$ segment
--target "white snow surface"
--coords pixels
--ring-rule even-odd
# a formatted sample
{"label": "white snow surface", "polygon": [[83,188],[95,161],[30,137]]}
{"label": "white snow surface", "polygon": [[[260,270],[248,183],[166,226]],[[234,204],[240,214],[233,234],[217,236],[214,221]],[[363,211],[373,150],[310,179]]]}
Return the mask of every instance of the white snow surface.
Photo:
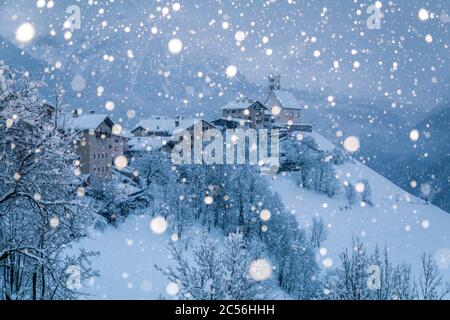
{"label": "white snow surface", "polygon": [[239,100],[237,101],[232,101],[226,104],[226,105],[220,108],[223,110],[238,110],[247,109],[251,106],[257,101],[253,100]]}
{"label": "white snow surface", "polygon": [[[273,93],[278,101],[279,101],[282,107],[286,109],[302,109],[301,105],[292,93],[287,91],[278,90],[274,90],[270,93]],[[270,95],[269,95],[266,100],[265,105],[268,101],[270,97]]]}
{"label": "white snow surface", "polygon": [[[345,205],[345,197],[342,193],[333,198],[300,188],[297,184],[293,173],[277,176],[271,181],[273,190],[279,193],[285,205],[297,218],[302,227],[309,226],[314,216],[320,216],[329,227],[329,235],[327,240],[323,245],[327,250],[327,254],[321,257],[321,263],[327,258],[332,258],[334,268],[339,261],[339,254],[343,248],[350,248],[352,235],[359,236],[371,250],[378,243],[382,249],[386,243],[392,260],[397,263],[404,261],[412,264],[416,272],[419,266],[420,256],[425,250],[435,256],[441,271],[450,280],[450,214],[433,205],[428,205],[422,200],[410,194],[358,161],[353,162],[348,162],[335,168],[341,182],[347,181],[355,184],[361,179],[367,179],[372,187],[374,205],[362,207],[359,203],[351,209],[342,210],[338,207]],[[334,145],[316,132],[310,133],[317,141],[321,149],[333,149]]]}
{"label": "white snow surface", "polygon": [[136,216],[131,216],[121,225],[116,228],[109,226],[103,231],[95,231],[92,238],[85,240],[79,244],[86,249],[100,252],[100,256],[93,258],[93,268],[100,270],[100,277],[95,278],[94,285],[87,289],[88,294],[87,299],[125,299],[142,300],[147,299],[172,298],[166,292],[166,288],[170,281],[154,268],[155,264],[165,267],[170,265],[169,252],[167,246],[170,240],[170,235],[169,231],[162,235],[154,234],[149,227],[152,218],[150,214]]}
{"label": "white snow surface", "polygon": [[71,129],[76,130],[86,130],[97,129],[103,121],[105,121],[108,117],[108,115],[104,114],[84,114],[80,116],[75,118],[70,118],[68,122],[68,125]]}

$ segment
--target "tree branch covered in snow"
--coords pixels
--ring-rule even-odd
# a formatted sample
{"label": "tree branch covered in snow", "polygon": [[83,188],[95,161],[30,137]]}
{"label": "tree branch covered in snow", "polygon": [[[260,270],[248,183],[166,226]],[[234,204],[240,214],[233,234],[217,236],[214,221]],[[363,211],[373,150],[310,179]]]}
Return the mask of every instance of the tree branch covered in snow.
{"label": "tree branch covered in snow", "polygon": [[[4,66],[0,66],[7,80],[7,86],[1,95],[0,108],[0,178],[3,182],[0,186],[0,259],[2,263],[0,267],[0,299],[72,299],[80,294],[68,288],[65,282],[68,257],[66,251],[73,242],[85,236],[87,228],[93,224],[96,218],[94,211],[75,194],[81,182],[76,173],[74,164],[77,157],[72,148],[72,141],[66,136],[63,118],[68,116],[66,108],[62,103],[63,92],[60,88],[55,91],[56,97],[55,106],[40,102],[37,90],[39,85],[29,80],[29,76]],[[74,260],[81,262],[87,254],[82,254]],[[87,269],[83,269],[84,275],[92,273]]]}
{"label": "tree branch covered in snow", "polygon": [[335,270],[326,273],[323,280],[325,288],[324,298],[342,300],[441,300],[447,298],[450,291],[450,282],[445,282],[443,276],[440,272],[433,257],[425,252],[420,258],[421,266],[418,278],[414,274],[410,264],[404,263],[393,265],[389,256],[387,245],[381,254],[377,245],[373,253],[369,254],[361,239],[353,237],[352,248],[344,250],[340,255],[341,266]]}

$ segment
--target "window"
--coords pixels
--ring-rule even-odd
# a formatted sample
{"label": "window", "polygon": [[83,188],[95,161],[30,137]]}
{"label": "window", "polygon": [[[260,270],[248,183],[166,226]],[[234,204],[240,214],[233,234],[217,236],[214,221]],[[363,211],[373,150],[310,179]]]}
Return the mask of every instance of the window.
{"label": "window", "polygon": [[115,139],[115,142],[118,143],[120,141],[117,139]]}
{"label": "window", "polygon": [[96,154],[93,154],[93,158],[95,161],[96,158]]}

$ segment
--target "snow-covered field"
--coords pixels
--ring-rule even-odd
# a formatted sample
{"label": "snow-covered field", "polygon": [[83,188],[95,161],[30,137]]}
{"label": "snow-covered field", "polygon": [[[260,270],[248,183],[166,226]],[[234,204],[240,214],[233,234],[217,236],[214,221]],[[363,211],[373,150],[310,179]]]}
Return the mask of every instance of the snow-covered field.
{"label": "snow-covered field", "polygon": [[169,265],[169,252],[166,246],[170,240],[170,234],[166,233],[162,235],[154,234],[149,227],[151,219],[150,213],[138,216],[131,216],[121,225],[116,228],[108,226],[104,231],[97,231],[93,234],[93,238],[84,240],[80,245],[86,249],[100,252],[100,256],[93,259],[93,267],[100,271],[100,277],[95,278],[93,286],[88,291],[87,299],[132,299],[136,300],[149,299],[169,298],[165,291],[169,281],[153,266],[157,264],[163,266]]}
{"label": "snow-covered field", "polygon": [[[432,205],[425,204],[423,200],[414,197],[361,163],[356,160],[352,163],[347,163],[336,168],[341,182],[348,181],[355,184],[361,179],[368,179],[373,191],[373,206],[365,206],[355,205],[352,209],[340,210],[340,206],[345,204],[345,196],[341,194],[334,198],[299,188],[296,184],[293,174],[280,175],[271,181],[273,190],[279,193],[288,209],[292,211],[297,217],[302,226],[307,226],[314,216],[320,216],[329,227],[329,236],[324,245],[328,252],[323,258],[331,258],[335,264],[339,262],[338,256],[344,247],[350,247],[353,234],[360,237],[371,248],[378,243],[382,248],[386,243],[394,262],[410,262],[417,268],[421,253],[427,251],[435,255],[438,265],[443,273],[450,279],[450,214]],[[334,145],[318,134],[312,133],[321,149],[332,149]]]}

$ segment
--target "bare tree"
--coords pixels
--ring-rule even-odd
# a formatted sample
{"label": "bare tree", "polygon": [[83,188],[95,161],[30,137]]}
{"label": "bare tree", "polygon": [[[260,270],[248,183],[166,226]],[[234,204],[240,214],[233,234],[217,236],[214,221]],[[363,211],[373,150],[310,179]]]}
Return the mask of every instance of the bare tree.
{"label": "bare tree", "polygon": [[367,204],[371,206],[373,205],[372,198],[372,188],[368,180],[366,179],[364,179],[360,181],[363,184],[364,188],[362,192],[361,193],[361,199]]}
{"label": "bare tree", "polygon": [[419,278],[420,294],[420,298],[424,300],[441,300],[447,296],[450,292],[450,283],[444,281],[443,275],[439,271],[435,261],[432,255],[428,253],[423,253],[421,257],[421,273]]}
{"label": "bare tree", "polygon": [[417,284],[414,276],[411,269],[411,265],[403,263],[394,268],[392,279],[392,299],[399,300],[413,300],[418,298]]}
{"label": "bare tree", "polygon": [[357,198],[357,194],[355,188],[353,184],[349,182],[346,186],[345,184],[345,194],[347,202],[350,208],[354,206],[356,204]]}
{"label": "bare tree", "polygon": [[320,248],[321,244],[327,239],[328,235],[328,231],[326,226],[322,218],[318,217],[314,217],[312,222],[311,231],[311,242],[314,248]]}
{"label": "bare tree", "polygon": [[420,195],[421,197],[426,203],[427,204],[431,203],[434,195],[434,189],[431,183],[425,183],[421,185],[420,190]]}

